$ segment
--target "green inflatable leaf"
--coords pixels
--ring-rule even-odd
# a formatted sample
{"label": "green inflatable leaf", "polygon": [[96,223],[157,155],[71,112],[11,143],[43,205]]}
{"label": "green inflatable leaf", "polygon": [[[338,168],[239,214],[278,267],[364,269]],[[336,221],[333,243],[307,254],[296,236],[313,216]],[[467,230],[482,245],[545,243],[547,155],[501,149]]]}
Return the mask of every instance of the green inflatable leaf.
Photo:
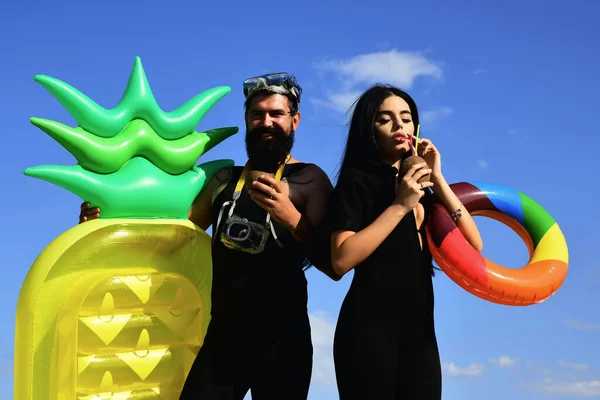
{"label": "green inflatable leaf", "polygon": [[[25,175],[45,180],[66,189],[100,208],[102,218],[166,218],[187,219],[189,208],[198,194],[219,169],[232,166],[234,162],[227,160],[219,160],[195,167],[185,173],[175,176],[169,174],[161,170],[144,158],[138,157],[128,162],[123,168],[112,174],[103,175],[88,171],[80,166],[41,166],[25,169]],[[205,168],[211,173],[209,177],[206,172]]]}
{"label": "green inflatable leaf", "polygon": [[34,79],[48,89],[74,117],[80,126],[73,128],[55,121],[32,117],[31,122],[56,140],[78,160],[78,166],[39,166],[26,169],[25,175],[45,180],[68,190],[101,209],[101,218],[166,218],[187,219],[189,209],[195,198],[220,169],[233,166],[233,160],[218,160],[195,166],[199,158],[215,146],[238,131],[238,127],[225,127],[197,133],[195,127],[206,113],[232,89],[223,85],[203,92],[174,111],[168,113],[161,110],[153,96],[139,57],[136,57],[126,90],[118,106],[109,110],[103,108],[73,87],[57,79],[38,74]]}
{"label": "green inflatable leaf", "polygon": [[32,117],[31,122],[57,141],[76,158],[80,166],[90,171],[100,173],[111,173],[118,170],[133,157],[140,156],[144,157],[164,171],[171,174],[179,174],[189,170],[193,167],[200,157],[217,143],[238,132],[238,127],[221,128],[201,133],[195,131],[182,138],[168,141],[163,139],[154,132],[151,126],[144,121],[138,119],[131,121],[119,135],[110,138],[98,137],[80,127],[75,128],[53,121]]}
{"label": "green inflatable leaf", "polygon": [[123,130],[132,119],[142,119],[148,122],[158,134],[165,139],[178,139],[193,131],[199,122],[210,109],[221,99],[232,90],[226,86],[216,87],[206,91],[191,99],[176,110],[169,112],[164,112],[156,102],[146,77],[140,58],[136,57],[134,67],[129,79],[126,89],[118,105],[112,109],[106,109],[99,105],[84,94],[68,84],[58,79],[43,75],[36,75],[34,79],[48,90],[70,113],[82,128],[100,137],[113,137]]}

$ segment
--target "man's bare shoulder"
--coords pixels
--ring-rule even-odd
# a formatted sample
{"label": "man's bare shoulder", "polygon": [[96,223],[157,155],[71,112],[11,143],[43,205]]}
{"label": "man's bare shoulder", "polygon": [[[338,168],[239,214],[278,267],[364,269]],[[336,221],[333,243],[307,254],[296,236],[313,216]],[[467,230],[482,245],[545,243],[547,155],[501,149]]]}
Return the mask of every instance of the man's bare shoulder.
{"label": "man's bare shoulder", "polygon": [[216,183],[221,184],[228,183],[232,176],[232,168],[230,167],[225,167],[221,169],[215,174],[215,175],[213,179]]}
{"label": "man's bare shoulder", "polygon": [[233,175],[232,167],[225,167],[216,172],[210,183],[211,189],[211,197],[213,202],[221,191],[225,188],[228,183],[230,182]]}

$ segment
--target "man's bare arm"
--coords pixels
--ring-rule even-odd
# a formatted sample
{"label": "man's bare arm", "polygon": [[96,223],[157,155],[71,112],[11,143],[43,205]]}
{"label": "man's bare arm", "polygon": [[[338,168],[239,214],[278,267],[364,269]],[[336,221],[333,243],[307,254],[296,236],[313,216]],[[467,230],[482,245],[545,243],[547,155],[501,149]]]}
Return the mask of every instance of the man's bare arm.
{"label": "man's bare arm", "polygon": [[201,228],[201,229],[206,230],[211,226],[212,220],[212,206],[214,199],[227,183],[231,177],[231,170],[228,168],[223,168],[218,172],[204,189],[199,194],[194,201],[188,213],[188,219]]}
{"label": "man's bare arm", "polygon": [[328,177],[323,170],[314,165],[310,165],[302,174],[302,180],[307,183],[299,183],[296,185],[302,192],[302,196],[305,200],[305,211],[296,227],[291,233],[305,250],[310,262],[318,269],[334,280],[338,280],[342,278],[335,273],[331,265],[331,261],[327,227],[322,225],[327,212],[333,187]]}

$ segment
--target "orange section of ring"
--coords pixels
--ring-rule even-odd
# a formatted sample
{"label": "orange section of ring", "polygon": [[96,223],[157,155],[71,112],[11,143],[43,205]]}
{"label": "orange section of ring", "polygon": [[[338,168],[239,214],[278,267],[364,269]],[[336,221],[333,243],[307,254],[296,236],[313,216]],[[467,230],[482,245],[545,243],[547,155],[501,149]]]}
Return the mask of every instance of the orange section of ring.
{"label": "orange section of ring", "polygon": [[[488,209],[471,209],[466,205],[471,215],[491,218],[504,224],[518,234],[527,247],[529,254],[529,263],[520,269],[512,269],[501,266],[486,258],[471,246],[456,226],[449,213],[441,204],[434,204],[432,213],[435,223],[428,223],[426,227],[428,244],[433,257],[442,270],[463,289],[480,298],[498,304],[516,306],[523,306],[541,303],[554,294],[564,281],[569,266],[560,255],[566,250],[563,237],[556,223],[549,229],[535,249],[533,241],[526,228],[516,220],[496,210]],[[433,233],[432,228],[438,231]]]}

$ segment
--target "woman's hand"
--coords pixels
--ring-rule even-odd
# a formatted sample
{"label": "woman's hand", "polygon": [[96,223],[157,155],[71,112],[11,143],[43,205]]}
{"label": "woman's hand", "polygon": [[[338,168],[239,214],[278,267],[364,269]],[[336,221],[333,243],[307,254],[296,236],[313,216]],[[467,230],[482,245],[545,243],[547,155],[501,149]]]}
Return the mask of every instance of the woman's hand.
{"label": "woman's hand", "polygon": [[413,209],[424,195],[424,189],[435,185],[431,182],[426,182],[418,183],[418,179],[433,172],[426,163],[420,163],[412,166],[400,180],[398,186],[394,203],[403,207],[407,212]]}
{"label": "woman's hand", "polygon": [[[429,167],[432,171],[432,175],[431,179],[435,182],[437,180],[442,178],[441,163],[441,157],[440,153],[432,142],[428,139],[420,138],[418,142],[416,151],[418,155],[422,157],[426,162]],[[413,135],[413,140],[417,137]]]}

